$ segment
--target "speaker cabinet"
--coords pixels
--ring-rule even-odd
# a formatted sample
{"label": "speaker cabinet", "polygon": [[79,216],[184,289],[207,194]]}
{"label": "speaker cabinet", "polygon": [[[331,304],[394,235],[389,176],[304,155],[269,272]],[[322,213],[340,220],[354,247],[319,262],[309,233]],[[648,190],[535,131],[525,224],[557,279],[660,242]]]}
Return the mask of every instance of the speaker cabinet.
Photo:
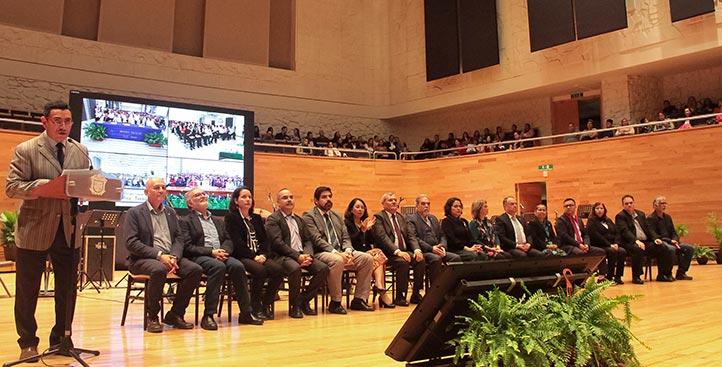
{"label": "speaker cabinet", "polygon": [[93,281],[97,281],[101,280],[99,269],[102,267],[109,281],[113,281],[114,273],[116,236],[104,236],[101,242],[101,236],[90,235],[85,237],[84,250],[84,270]]}

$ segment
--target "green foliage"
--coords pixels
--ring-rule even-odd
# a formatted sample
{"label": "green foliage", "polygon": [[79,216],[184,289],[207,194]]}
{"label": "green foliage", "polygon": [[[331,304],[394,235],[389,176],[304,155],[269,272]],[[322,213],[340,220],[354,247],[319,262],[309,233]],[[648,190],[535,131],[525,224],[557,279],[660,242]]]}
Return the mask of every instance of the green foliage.
{"label": "green foliage", "polygon": [[17,213],[12,211],[5,211],[0,214],[0,224],[2,224],[0,231],[0,241],[4,247],[15,247],[15,225],[17,221]]}
{"label": "green foliage", "polygon": [[709,213],[707,217],[707,232],[713,235],[718,245],[718,247],[722,252],[722,228],[719,224],[715,213]]}
{"label": "green foliage", "polygon": [[712,249],[708,247],[696,245],[694,247],[693,258],[695,259],[706,258],[710,260],[716,260],[716,255]]}
{"label": "green foliage", "polygon": [[94,140],[101,140],[107,138],[107,132],[105,127],[100,124],[94,123],[90,123],[84,127],[84,135]]}
{"label": "green foliage", "polygon": [[[557,295],[549,295],[540,291],[517,298],[512,297],[497,289],[478,296],[476,301],[470,300],[470,316],[458,316],[462,326],[457,339],[450,341],[455,347],[456,361],[468,355],[476,366],[515,366],[524,367],[547,366],[561,367],[572,366],[613,366],[624,365],[628,367],[640,366],[630,341],[637,340],[629,330],[630,322],[635,318],[630,309],[630,301],[637,297],[629,296],[605,297],[601,292],[613,284],[609,282],[597,283],[592,275],[583,288],[575,287],[573,295],[569,298],[561,289]],[[612,313],[618,306],[623,306],[624,313],[621,319],[616,318]]]}
{"label": "green foliage", "polygon": [[687,225],[685,224],[679,224],[674,226],[674,229],[676,233],[680,239],[688,235],[689,233],[689,229]]}
{"label": "green foliage", "polygon": [[144,135],[144,142],[145,142],[150,145],[158,145],[162,147],[166,145],[167,145],[167,139],[164,134],[160,133],[153,132],[149,132]]}

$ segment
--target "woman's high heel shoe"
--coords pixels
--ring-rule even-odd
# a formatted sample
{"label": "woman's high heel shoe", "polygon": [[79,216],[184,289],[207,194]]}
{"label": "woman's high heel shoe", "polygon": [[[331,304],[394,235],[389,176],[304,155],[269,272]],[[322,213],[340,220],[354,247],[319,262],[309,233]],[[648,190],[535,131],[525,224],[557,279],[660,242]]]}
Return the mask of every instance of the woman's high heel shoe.
{"label": "woman's high heel shoe", "polygon": [[380,297],[379,300],[379,308],[394,308],[397,306],[393,303],[389,304],[384,303],[381,299]]}

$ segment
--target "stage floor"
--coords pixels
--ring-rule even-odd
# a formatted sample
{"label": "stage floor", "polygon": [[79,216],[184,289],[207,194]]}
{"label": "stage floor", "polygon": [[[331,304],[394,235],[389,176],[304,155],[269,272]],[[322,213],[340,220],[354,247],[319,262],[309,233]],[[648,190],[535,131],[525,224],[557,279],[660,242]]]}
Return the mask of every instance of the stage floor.
{"label": "stage floor", "polygon": [[[237,308],[234,304],[232,323],[228,323],[225,315],[215,320],[219,322],[219,331],[206,331],[198,327],[188,331],[166,328],[162,334],[146,334],[142,329],[142,302],[131,304],[125,326],[120,326],[125,288],[95,290],[87,288],[79,295],[74,327],[73,339],[76,346],[102,352],[98,357],[84,356],[91,366],[207,366],[211,364],[254,366],[354,366],[358,367],[404,366],[385,355],[384,351],[413,308],[384,309],[373,312],[349,311],[348,315],[323,314],[298,320],[288,318],[286,296],[276,303],[276,319],[261,326],[237,325]],[[625,278],[627,284],[610,288],[607,294],[642,294],[641,298],[633,302],[632,311],[641,318],[632,324],[632,331],[652,349],[637,345],[636,350],[642,366],[722,366],[720,350],[719,308],[722,302],[722,265],[695,265],[689,273],[696,280],[671,283],[647,282],[644,286],[633,285],[628,274]],[[13,298],[0,298],[0,348],[0,362],[15,360],[19,355],[13,318]],[[53,298],[40,298],[37,315],[41,350],[47,347],[49,331],[53,323]],[[71,357],[53,356],[46,359],[46,363],[53,365],[78,365]],[[0,274],[14,295],[14,272]],[[195,315],[192,302],[186,315],[186,321],[192,321]],[[116,272],[115,279],[120,279],[125,272]]]}

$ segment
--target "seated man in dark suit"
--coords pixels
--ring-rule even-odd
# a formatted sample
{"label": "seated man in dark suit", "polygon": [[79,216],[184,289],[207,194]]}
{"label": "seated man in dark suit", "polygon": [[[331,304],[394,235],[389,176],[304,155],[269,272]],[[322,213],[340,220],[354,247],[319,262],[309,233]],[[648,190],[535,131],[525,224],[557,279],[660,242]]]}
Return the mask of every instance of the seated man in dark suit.
{"label": "seated man in dark suit", "polygon": [[392,193],[384,193],[381,202],[383,210],[375,215],[376,221],[372,229],[375,245],[382,250],[388,259],[388,264],[396,271],[396,292],[394,303],[400,306],[408,306],[409,304],[406,299],[409,279],[409,269],[413,268],[414,276],[413,292],[409,302],[417,304],[422,301],[421,291],[424,287],[425,260],[415,235],[402,214],[397,212],[399,207],[396,196]]}
{"label": "seated man in dark suit", "polygon": [[[589,237],[583,222],[576,214],[576,201],[572,198],[568,198],[563,201],[564,210],[564,214],[557,218],[555,225],[559,241],[559,247],[569,255],[580,255],[587,254],[604,256],[607,254],[601,248],[590,246]],[[606,262],[602,262],[602,266],[606,269],[600,269],[601,274],[607,274]]]}
{"label": "seated man in dark suit", "polygon": [[430,200],[428,196],[421,194],[416,199],[416,213],[407,217],[410,226],[413,230],[423,254],[425,262],[429,268],[429,274],[432,284],[444,264],[450,262],[461,262],[462,260],[458,254],[451,252],[447,252],[447,244],[446,238],[438,220],[433,214],[430,214]]}
{"label": "seated man in dark suit", "polygon": [[547,207],[543,204],[538,204],[535,208],[534,214],[535,218],[527,224],[532,238],[532,247],[540,251],[547,256],[566,256],[566,252],[565,252],[559,248],[559,242],[554,230],[553,226],[547,218]]}
{"label": "seated man in dark suit", "polygon": [[172,208],[164,206],[163,202],[166,198],[166,186],[163,179],[155,177],[147,181],[145,191],[147,201],[127,211],[125,225],[126,246],[129,252],[129,271],[134,274],[142,274],[150,276],[145,292],[148,299],[145,315],[148,319],[146,331],[159,334],[164,329],[157,319],[161,306],[163,288],[168,274],[176,274],[181,278],[172,307],[163,318],[163,322],[179,329],[192,329],[194,324],[185,322],[183,318],[190,299],[199,283],[203,269],[197,264],[183,256],[184,246],[176,213]]}
{"label": "seated man in dark suit", "polygon": [[[317,311],[309,306],[309,302],[315,298],[320,288],[324,284],[329,272],[328,266],[320,261],[314,261],[313,255],[314,251],[311,236],[305,223],[299,216],[293,213],[295,205],[294,197],[291,191],[286,189],[281,189],[276,195],[278,210],[268,217],[265,224],[265,228],[272,253],[272,260],[278,263],[284,270],[288,276],[289,310],[289,317],[294,318],[303,318],[303,315],[317,315]],[[301,292],[302,268],[307,269],[312,276],[310,283],[303,293]]]}
{"label": "seated man in dark suit", "polygon": [[347,314],[341,303],[343,293],[342,284],[343,273],[344,269],[356,270],[356,284],[354,298],[350,305],[351,310],[366,311],[371,311],[375,309],[367,304],[371,286],[371,277],[374,265],[372,256],[365,252],[359,251],[354,251],[347,228],[340,214],[332,209],[332,193],[330,187],[320,185],[314,192],[315,207],[303,213],[303,218],[309,231],[314,247],[314,258],[328,265],[329,271],[327,282],[331,299],[328,309],[330,313],[339,314]]}
{"label": "seated man in dark suit", "polygon": [[675,250],[678,255],[678,268],[675,279],[679,280],[690,280],[694,279],[686,274],[689,269],[692,260],[694,249],[692,245],[681,243],[675,229],[672,218],[669,214],[666,213],[667,201],[664,196],[657,196],[653,202],[654,212],[647,217],[647,221],[649,225],[661,238],[665,243],[670,244],[675,247]]}
{"label": "seated man in dark suit", "polygon": [[503,205],[505,213],[501,214],[496,217],[496,222],[494,227],[499,239],[501,248],[505,251],[511,254],[514,258],[525,257],[538,257],[543,256],[542,252],[532,247],[533,237],[532,237],[525,220],[521,217],[516,215],[518,204],[514,197],[508,196],[503,199]]}
{"label": "seated man in dark suit", "polygon": [[189,214],[180,220],[180,226],[185,246],[184,255],[202,267],[207,277],[205,299],[205,309],[201,323],[201,327],[206,330],[217,330],[217,325],[213,317],[217,313],[220,291],[226,272],[232,281],[240,311],[239,324],[245,324],[262,325],[263,321],[252,314],[247,278],[245,268],[239,260],[229,256],[229,251],[232,251],[232,244],[224,228],[223,219],[213,216],[208,209],[208,195],[203,189],[195,188],[185,193],[185,200],[190,210]]}
{"label": "seated man in dark suit", "polygon": [[621,243],[632,257],[633,284],[643,284],[644,282],[641,278],[643,267],[642,259],[645,255],[658,258],[658,273],[657,280],[667,282],[675,281],[671,274],[675,249],[672,245],[665,244],[656,232],[648,225],[645,214],[641,211],[635,209],[633,196],[627,194],[622,197],[623,210],[618,213],[615,218],[615,223],[620,234],[621,239]]}

